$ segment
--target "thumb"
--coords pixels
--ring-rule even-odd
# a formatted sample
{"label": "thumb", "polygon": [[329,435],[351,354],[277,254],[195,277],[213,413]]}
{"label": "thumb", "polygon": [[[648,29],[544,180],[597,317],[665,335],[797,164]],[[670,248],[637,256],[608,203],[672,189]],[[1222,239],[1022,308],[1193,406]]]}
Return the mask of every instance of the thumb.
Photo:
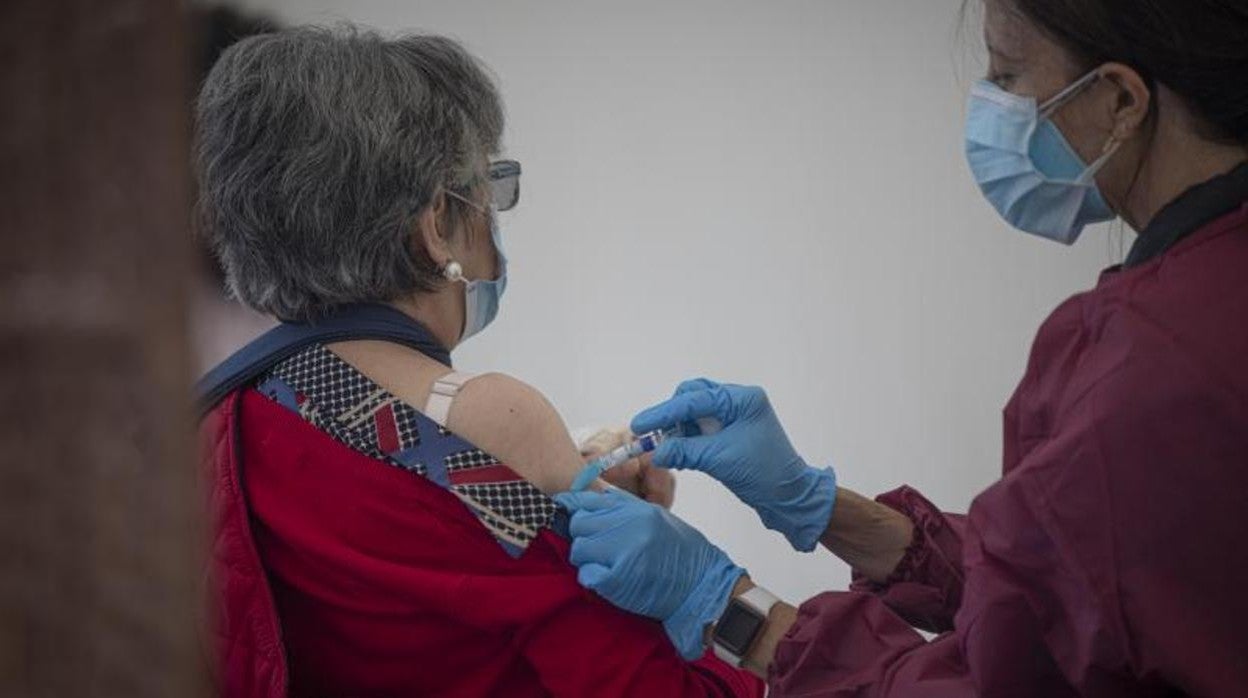
{"label": "thumb", "polygon": [[669,428],[703,418],[712,417],[724,421],[725,415],[721,414],[722,408],[716,389],[700,389],[683,392],[664,402],[643,411],[635,416],[630,425],[633,433],[642,434],[652,431]]}
{"label": "thumb", "polygon": [[577,579],[582,586],[592,590],[597,590],[610,577],[610,569],[603,565],[596,563],[587,563],[578,570]]}

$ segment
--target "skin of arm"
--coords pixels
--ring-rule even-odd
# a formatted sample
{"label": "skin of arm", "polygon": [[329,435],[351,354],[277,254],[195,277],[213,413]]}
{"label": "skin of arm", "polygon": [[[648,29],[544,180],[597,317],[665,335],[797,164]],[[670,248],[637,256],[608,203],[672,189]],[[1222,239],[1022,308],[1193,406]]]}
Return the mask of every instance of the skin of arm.
{"label": "skin of arm", "polygon": [[[503,374],[490,373],[479,375],[464,386],[453,403],[447,419],[450,430],[502,461],[545,493],[553,494],[567,490],[585,463],[558,412],[539,391],[519,380]],[[407,347],[383,341],[351,341],[329,345],[329,349],[393,395],[419,409],[425,405],[433,382],[448,372],[449,368]],[[638,482],[612,482],[637,494],[642,484]]]}
{"label": "skin of arm", "polygon": [[[901,560],[913,540],[914,526],[908,517],[893,509],[845,488],[838,488],[832,514],[820,541],[822,545],[853,568],[875,582],[882,583],[888,578]],[[639,459],[642,466],[653,471],[666,471],[653,465],[650,453]]]}
{"label": "skin of arm", "polygon": [[[537,390],[519,380],[503,374],[493,373],[479,376],[464,386],[451,409],[448,420],[450,429],[503,461],[548,495],[567,491],[587,460],[572,441],[565,423],[552,404]],[[665,470],[647,467],[636,458],[603,475],[591,488],[598,491],[608,483],[669,509],[674,498],[675,482],[671,473]]]}
{"label": "skin of arm", "polygon": [[[914,535],[914,525],[903,514],[849,490],[839,487],[832,517],[820,542],[829,550],[873,581],[882,582],[888,578],[902,558]],[[772,607],[762,629],[744,658],[743,667],[765,680],[779,643],[792,628],[797,618],[797,607],[780,601]],[[732,597],[736,598],[756,586],[748,576],[743,576],[733,589]]]}
{"label": "skin of arm", "polygon": [[492,373],[479,376],[465,385],[452,405],[448,419],[448,428],[498,458],[545,493],[553,494],[567,490],[584,465],[584,460],[557,411],[540,392],[519,380],[503,374]]}
{"label": "skin of arm", "polygon": [[839,488],[829,525],[821,538],[822,545],[853,568],[874,582],[882,583],[891,575],[913,540],[914,526],[908,517],[889,507],[864,497],[850,490]]}

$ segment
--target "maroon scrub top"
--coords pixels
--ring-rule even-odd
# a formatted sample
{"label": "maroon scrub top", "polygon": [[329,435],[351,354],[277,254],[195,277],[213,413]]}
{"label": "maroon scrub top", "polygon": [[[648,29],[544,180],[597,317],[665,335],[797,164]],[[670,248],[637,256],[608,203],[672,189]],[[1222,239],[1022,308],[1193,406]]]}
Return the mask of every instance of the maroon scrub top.
{"label": "maroon scrub top", "polygon": [[[801,607],[797,623],[778,648],[769,676],[773,696],[965,697],[969,696],[1054,697],[1248,696],[1248,313],[1248,166],[1190,191],[1160,214],[1138,242],[1125,267],[1106,272],[1095,289],[1064,302],[1039,330],[1025,376],[1005,411],[1004,476],[975,499],[967,516],[944,514],[915,491],[902,488],[879,499],[906,514],[916,523],[916,538],[890,581],[878,586],[858,579],[852,591],[821,594]],[[929,642],[912,625],[940,634]]]}

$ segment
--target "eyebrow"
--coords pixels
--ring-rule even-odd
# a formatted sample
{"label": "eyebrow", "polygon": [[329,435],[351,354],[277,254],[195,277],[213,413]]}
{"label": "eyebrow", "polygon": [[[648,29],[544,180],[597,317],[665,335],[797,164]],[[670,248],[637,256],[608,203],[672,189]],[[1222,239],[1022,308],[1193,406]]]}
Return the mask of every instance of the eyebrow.
{"label": "eyebrow", "polygon": [[1022,62],[1022,58],[1007,53],[997,48],[991,44],[987,44],[987,48],[989,53],[1014,63]]}

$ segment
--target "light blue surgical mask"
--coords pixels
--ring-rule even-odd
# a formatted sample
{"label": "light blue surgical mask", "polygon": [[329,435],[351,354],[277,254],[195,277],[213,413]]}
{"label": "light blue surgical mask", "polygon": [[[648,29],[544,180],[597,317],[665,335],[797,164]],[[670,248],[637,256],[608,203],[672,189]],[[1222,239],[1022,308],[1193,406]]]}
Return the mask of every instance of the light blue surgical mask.
{"label": "light blue surgical mask", "polygon": [[463,280],[465,296],[465,322],[460,340],[461,342],[481,332],[497,317],[501,301],[507,286],[507,262],[502,245],[497,213],[491,210],[489,214],[491,235],[497,255],[499,272],[497,278],[492,280]]}
{"label": "light blue surgical mask", "polygon": [[1040,106],[1034,98],[1015,95],[986,80],[978,82],[971,90],[966,128],[966,149],[971,170],[984,195],[1006,221],[1019,230],[1069,245],[1074,243],[1088,224],[1111,220],[1116,217],[1097,188],[1095,176],[1118,150],[1118,141],[1112,141],[1100,158],[1090,165],[1086,165],[1050,118],[1055,112],[1094,83],[1100,75],[1092,71]]}

